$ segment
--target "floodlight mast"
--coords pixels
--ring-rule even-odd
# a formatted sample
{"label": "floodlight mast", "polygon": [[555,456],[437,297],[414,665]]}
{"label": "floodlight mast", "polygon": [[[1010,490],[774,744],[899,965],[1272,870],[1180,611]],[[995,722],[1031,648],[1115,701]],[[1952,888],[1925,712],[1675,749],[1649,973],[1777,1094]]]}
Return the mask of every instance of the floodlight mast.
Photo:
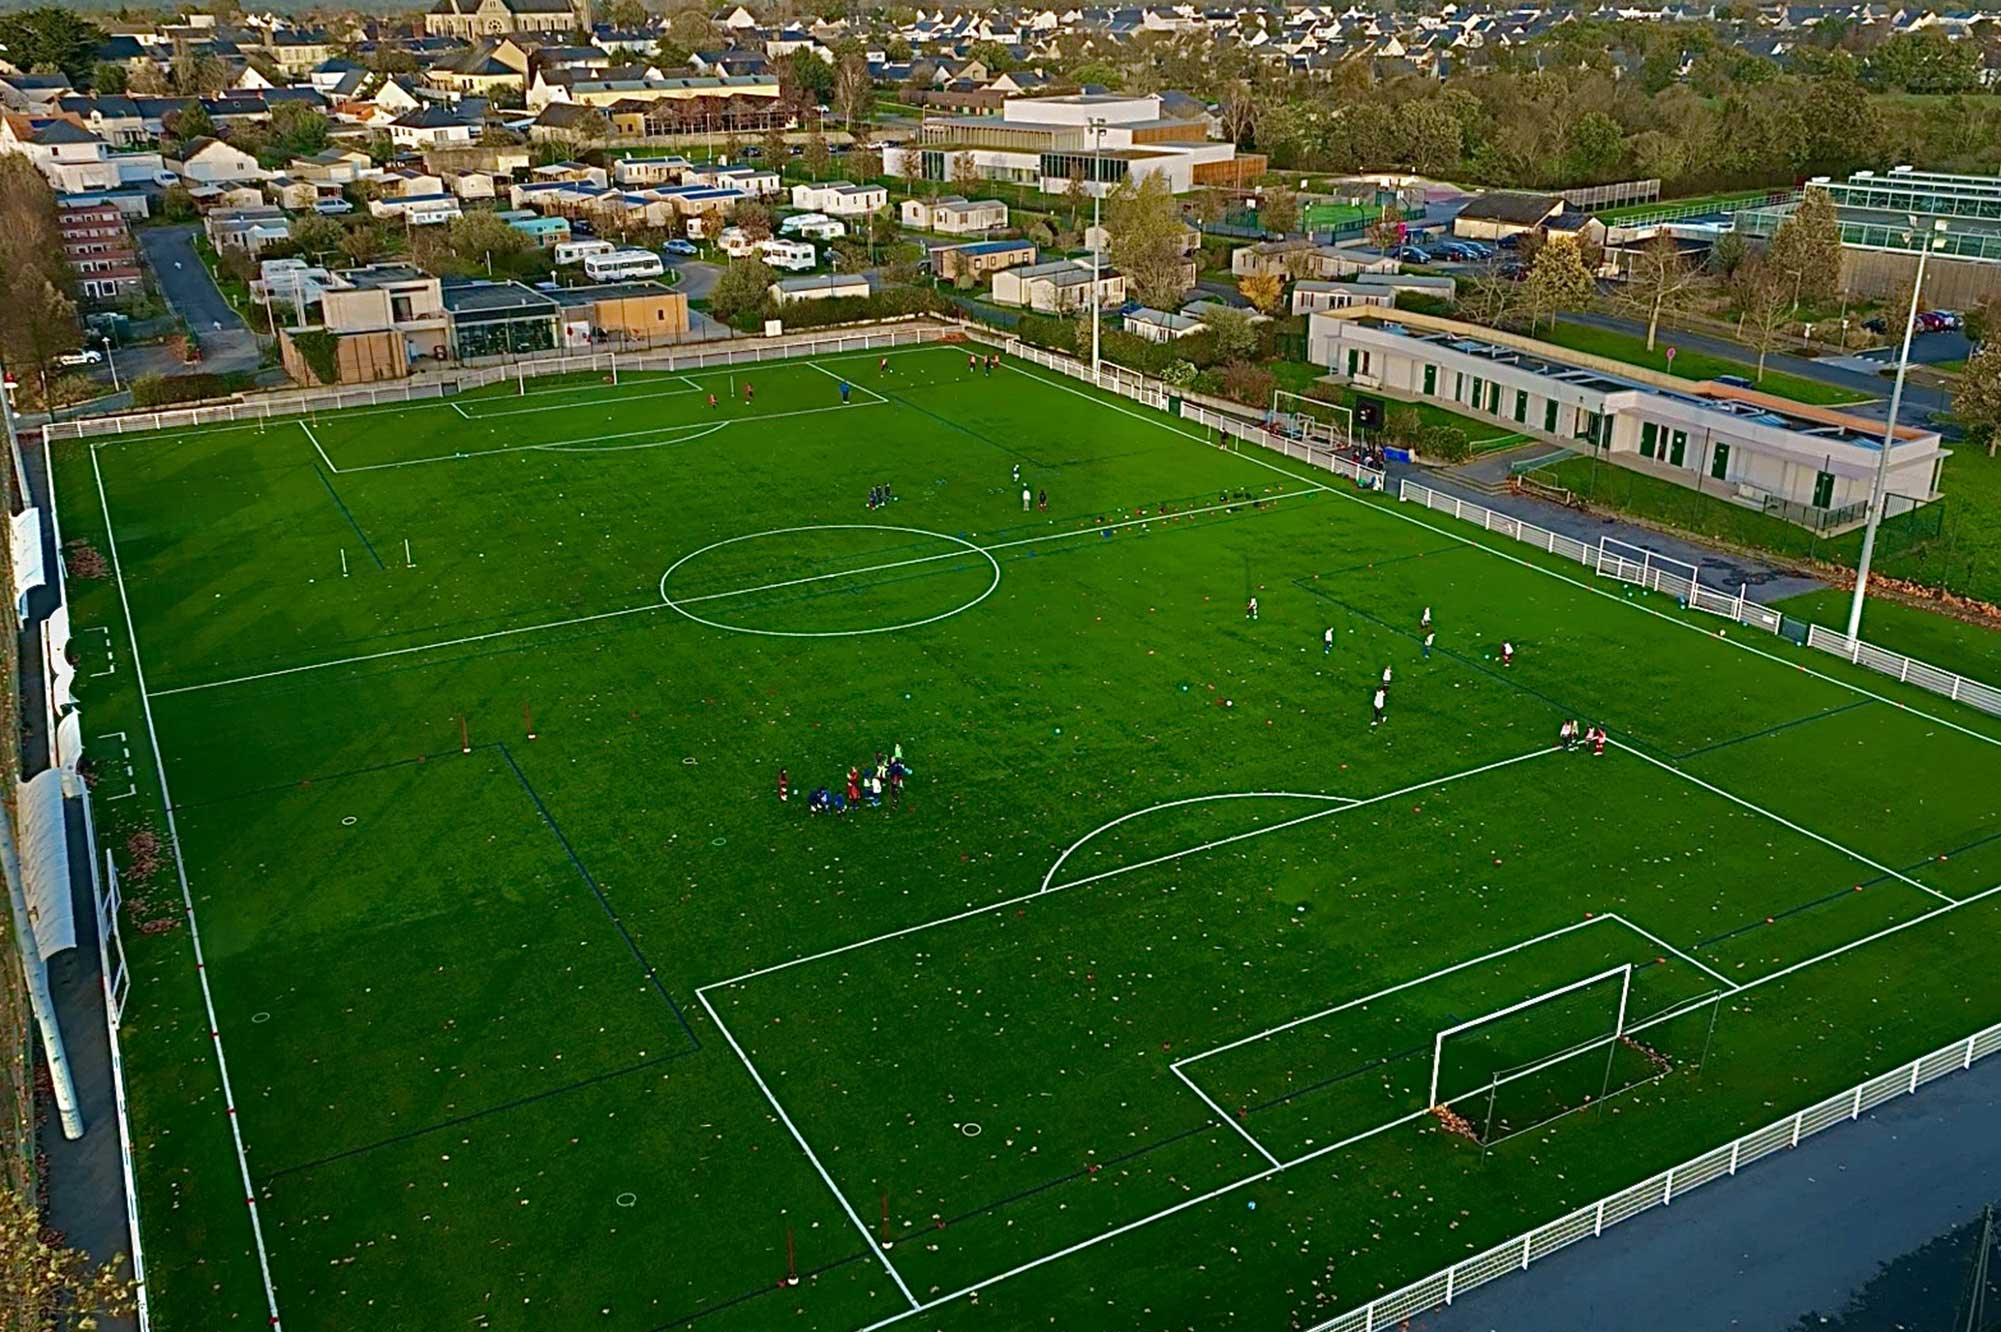
{"label": "floodlight mast", "polygon": [[1103,235],[1100,219],[1102,191],[1101,168],[1102,136],[1107,123],[1105,117],[1093,116],[1088,122],[1094,138],[1091,174],[1093,191],[1092,260],[1092,280],[1090,296],[1092,314],[1091,329],[1092,335],[1091,356],[1093,385],[1101,385],[1100,320],[1101,302],[1101,250]]}
{"label": "floodlight mast", "polygon": [[[1851,644],[1859,639],[1861,620],[1876,540],[1886,505],[1886,491],[1890,457],[1895,440],[1927,259],[1931,250],[1943,248],[1945,242],[1946,218],[1934,219],[1930,233],[1918,246],[1918,259],[1885,430],[1868,501],[1867,519],[1847,626],[1846,636]],[[1919,235],[1918,218],[1909,214],[1910,230],[1904,234],[1915,239]]]}

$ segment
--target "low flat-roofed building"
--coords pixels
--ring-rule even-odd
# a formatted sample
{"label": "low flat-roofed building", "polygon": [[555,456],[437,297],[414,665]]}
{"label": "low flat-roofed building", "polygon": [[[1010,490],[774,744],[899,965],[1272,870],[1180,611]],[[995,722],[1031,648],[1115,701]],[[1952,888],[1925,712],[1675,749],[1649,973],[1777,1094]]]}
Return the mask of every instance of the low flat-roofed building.
{"label": "low flat-roofed building", "polygon": [[[1081,260],[1067,259],[999,271],[993,275],[992,298],[996,304],[1026,307],[1044,313],[1058,313],[1090,308],[1094,301],[1094,287],[1091,263]],[[1102,307],[1122,304],[1128,295],[1126,276],[1104,266],[1095,282],[1095,303]]]}
{"label": "low flat-roofed building", "polygon": [[[1825,531],[1841,530],[1862,522],[1883,443],[1882,423],[1714,381],[1690,381],[1460,321],[1370,306],[1310,315],[1307,358],[1356,388],[1404,400],[1431,403],[1630,468]],[[1936,500],[1945,450],[1938,431],[1899,426],[1888,464],[1888,491],[1912,504]]]}
{"label": "low flat-roofed building", "polygon": [[871,293],[866,278],[858,274],[800,275],[781,279],[771,284],[768,290],[774,301],[780,305],[806,300],[820,300],[844,297],[865,297]]}
{"label": "low flat-roofed building", "polygon": [[996,200],[972,201],[960,196],[944,196],[932,198],[910,198],[900,204],[900,218],[903,226],[953,235],[977,234],[1000,229],[1008,225],[1009,211],[1005,204]]}
{"label": "low flat-roofed building", "polygon": [[1036,247],[1028,240],[998,240],[942,247],[933,252],[934,265],[940,277],[955,281],[964,273],[978,280],[1001,270],[1035,263]]}
{"label": "low flat-roofed building", "polygon": [[627,282],[568,287],[551,294],[562,308],[561,319],[564,345],[576,347],[605,344],[640,344],[677,339],[688,331],[690,322],[686,295],[652,282]]}

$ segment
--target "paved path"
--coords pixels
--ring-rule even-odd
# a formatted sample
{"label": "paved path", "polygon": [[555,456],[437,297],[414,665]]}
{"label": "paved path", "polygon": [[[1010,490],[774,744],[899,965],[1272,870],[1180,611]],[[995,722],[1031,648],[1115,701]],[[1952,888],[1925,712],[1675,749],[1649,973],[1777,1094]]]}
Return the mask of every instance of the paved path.
{"label": "paved path", "polygon": [[136,234],[143,254],[168,305],[196,332],[205,356],[199,370],[215,373],[256,369],[261,356],[258,340],[220,291],[197,255],[194,242],[198,229],[192,224],[138,228]]}
{"label": "paved path", "polygon": [[1529,1270],[1478,1289],[1446,1310],[1411,1321],[1411,1332],[1787,1332],[1833,1317],[1888,1262],[1963,1224],[2001,1192],[2001,1059],[1991,1059],[1776,1156],[1563,1251]]}

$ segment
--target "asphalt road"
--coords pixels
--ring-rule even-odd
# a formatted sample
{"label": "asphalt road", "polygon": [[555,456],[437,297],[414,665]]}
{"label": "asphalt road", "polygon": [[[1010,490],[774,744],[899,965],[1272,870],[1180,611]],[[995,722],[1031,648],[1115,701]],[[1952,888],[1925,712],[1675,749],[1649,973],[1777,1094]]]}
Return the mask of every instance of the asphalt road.
{"label": "asphalt road", "polygon": [[142,252],[168,305],[194,329],[203,348],[203,371],[218,372],[255,369],[261,356],[258,341],[212,280],[194,249],[195,224],[138,228],[136,233]]}

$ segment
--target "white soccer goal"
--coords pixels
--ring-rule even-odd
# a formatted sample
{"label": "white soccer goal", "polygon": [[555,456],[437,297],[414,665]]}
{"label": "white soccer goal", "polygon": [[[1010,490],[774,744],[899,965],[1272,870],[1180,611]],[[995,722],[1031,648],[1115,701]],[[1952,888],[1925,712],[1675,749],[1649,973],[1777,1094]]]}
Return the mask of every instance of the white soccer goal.
{"label": "white soccer goal", "polygon": [[[1440,1086],[1447,1041],[1484,1026],[1488,1026],[1576,992],[1617,979],[1619,990],[1615,1016],[1610,1031],[1595,1033],[1590,1045],[1616,1039],[1625,1034],[1633,965],[1626,963],[1532,996],[1505,1007],[1440,1030],[1435,1035],[1429,1090],[1426,1105],[1440,1107]],[[1550,1051],[1545,1058],[1509,1071],[1510,1080],[1528,1076],[1576,1054],[1582,1048],[1572,1041]],[[1480,1080],[1482,1088],[1492,1085],[1495,1079],[1491,1075]]]}
{"label": "white soccer goal", "polygon": [[1596,571],[1599,575],[1667,593],[1684,602],[1689,600],[1698,581],[1698,571],[1695,565],[1668,557],[1610,537],[1601,538],[1597,554]]}
{"label": "white soccer goal", "polygon": [[1354,413],[1350,407],[1313,398],[1293,391],[1274,389],[1272,404],[1266,424],[1269,429],[1282,436],[1300,439],[1312,446],[1327,450],[1354,445]]}

